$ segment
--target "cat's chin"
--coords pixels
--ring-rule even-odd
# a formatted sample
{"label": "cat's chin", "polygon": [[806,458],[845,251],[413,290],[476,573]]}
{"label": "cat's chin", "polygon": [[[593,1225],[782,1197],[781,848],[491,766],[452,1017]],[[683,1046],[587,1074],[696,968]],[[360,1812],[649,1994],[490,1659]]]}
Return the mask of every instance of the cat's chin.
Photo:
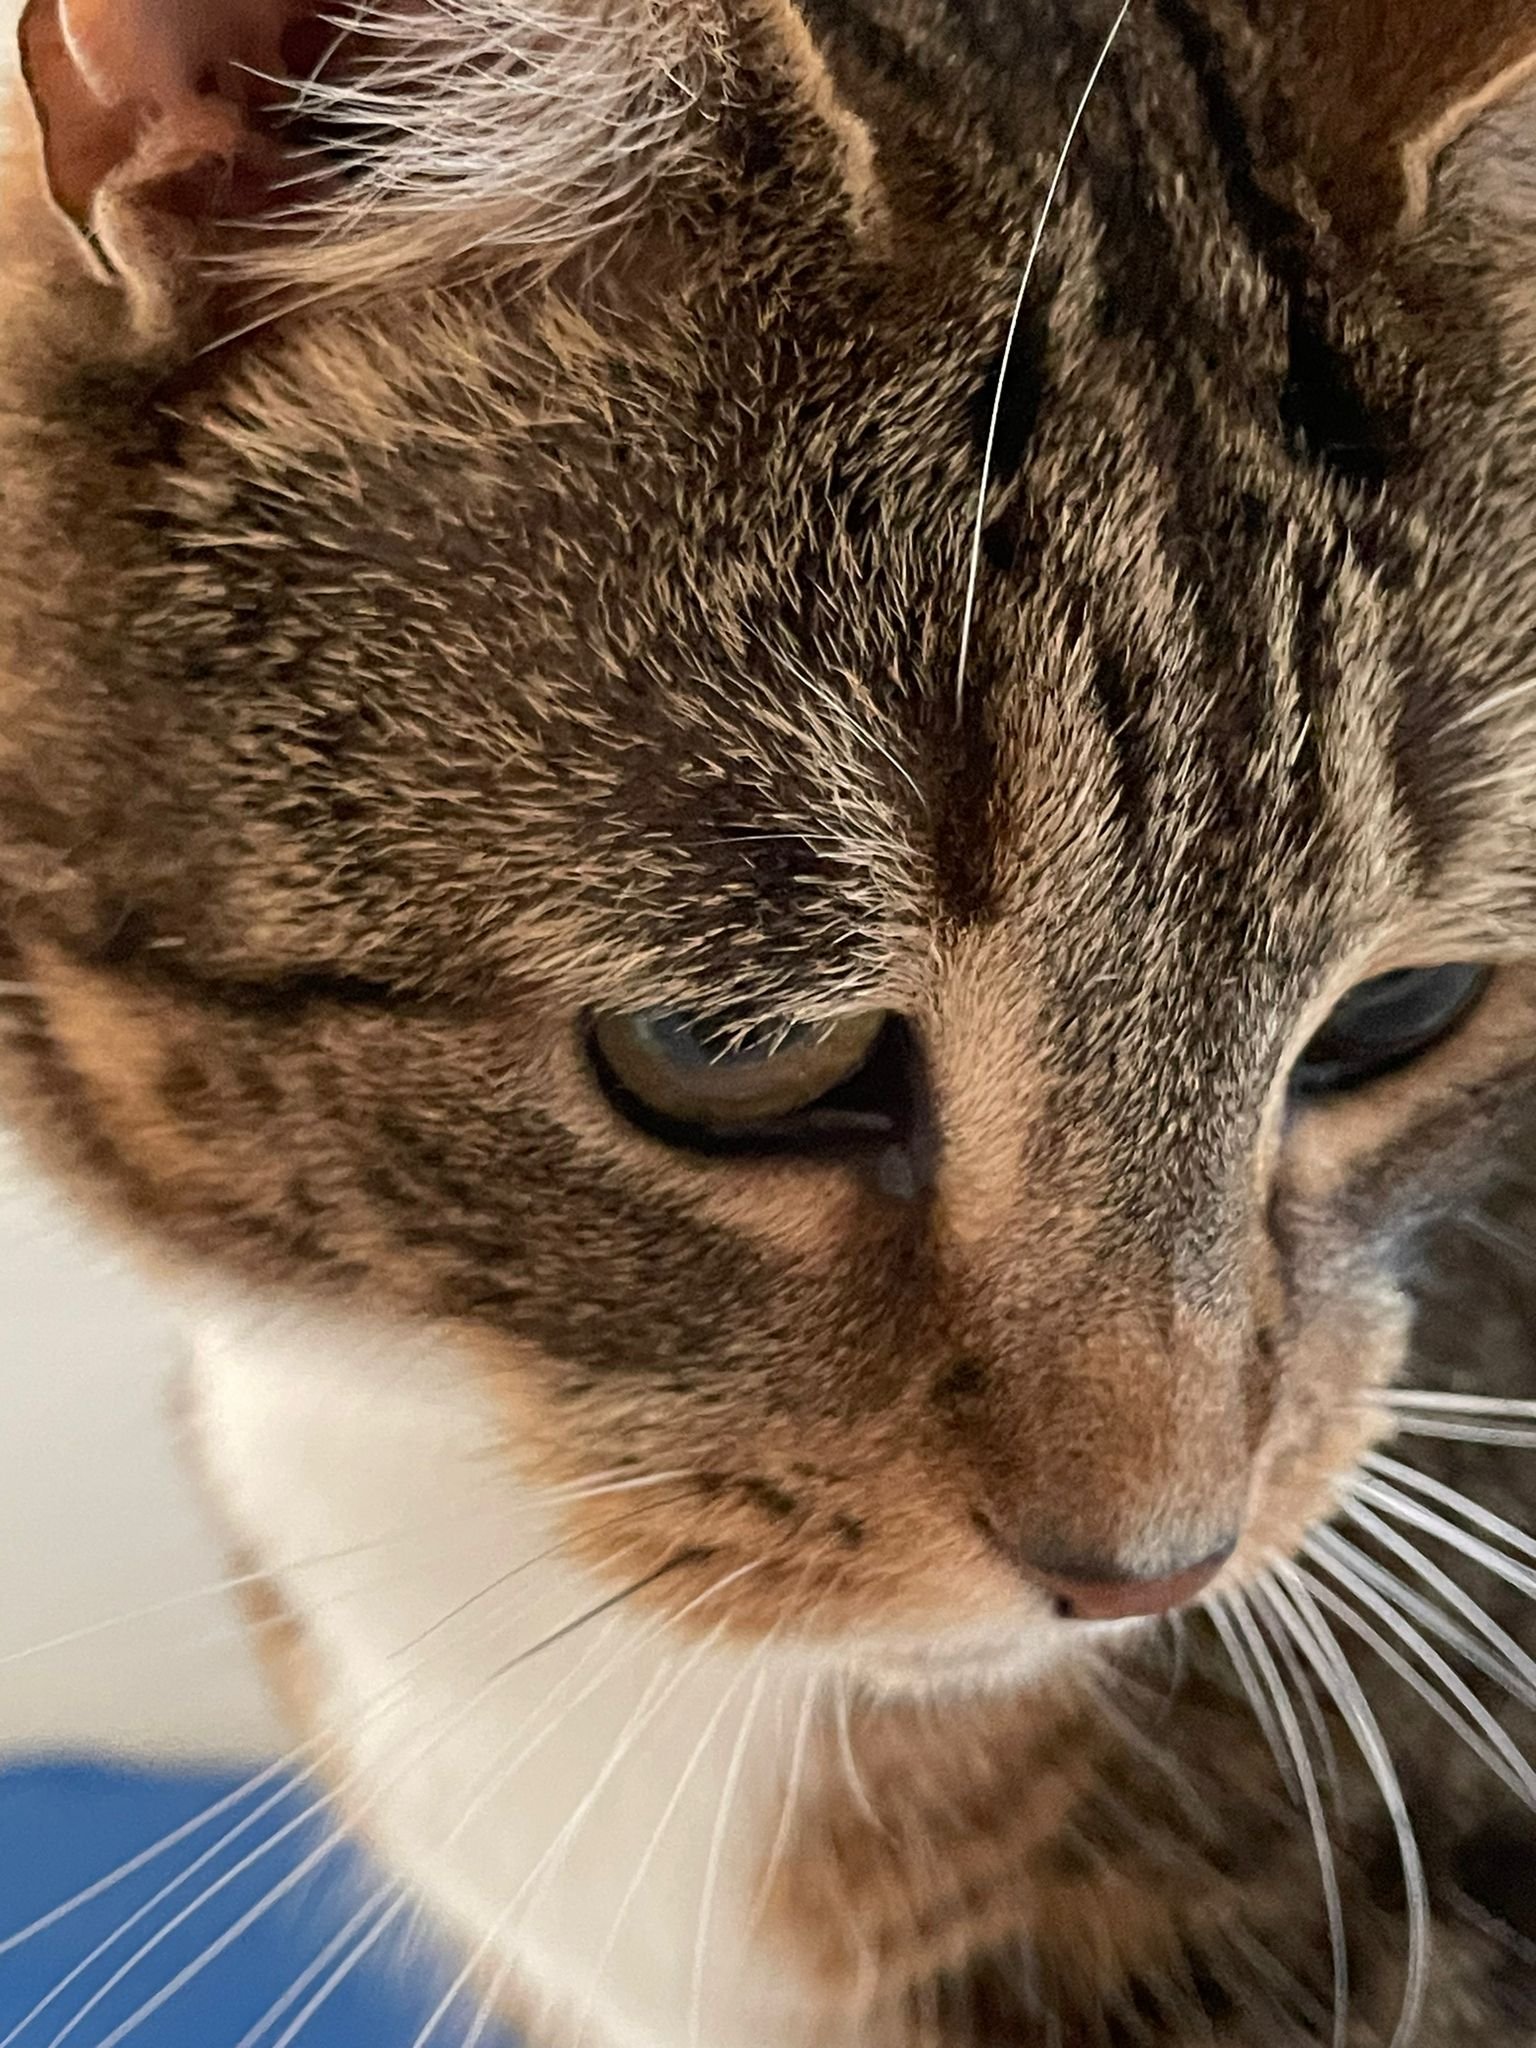
{"label": "cat's chin", "polygon": [[1143,1620],[1094,1623],[1066,1622],[1029,1615],[1014,1623],[936,1633],[931,1637],[876,1638],[850,1645],[837,1661],[848,1680],[864,1692],[893,1700],[924,1700],[1020,1692],[1105,1656],[1134,1632],[1144,1632],[1149,1624]]}

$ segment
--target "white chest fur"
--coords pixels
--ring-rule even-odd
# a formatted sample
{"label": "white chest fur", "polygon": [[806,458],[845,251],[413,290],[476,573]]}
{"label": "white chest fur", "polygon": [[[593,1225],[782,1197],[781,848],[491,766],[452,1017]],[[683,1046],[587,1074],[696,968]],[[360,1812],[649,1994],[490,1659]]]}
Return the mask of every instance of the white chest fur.
{"label": "white chest fur", "polygon": [[238,1542],[270,1579],[303,1636],[303,1679],[313,1707],[299,1769],[315,1765],[388,1868],[459,1940],[472,1999],[514,1983],[521,2006],[549,2013],[552,2039],[609,2048],[797,2048],[823,2038],[791,1968],[767,1952],[752,1928],[755,1889],[777,1833],[807,1679],[666,1633],[622,1603],[573,1626],[613,1590],[556,1557],[549,1508],[520,1484],[498,1439],[499,1419],[469,1368],[419,1335],[244,1305],[201,1320],[192,1407],[204,1470]]}

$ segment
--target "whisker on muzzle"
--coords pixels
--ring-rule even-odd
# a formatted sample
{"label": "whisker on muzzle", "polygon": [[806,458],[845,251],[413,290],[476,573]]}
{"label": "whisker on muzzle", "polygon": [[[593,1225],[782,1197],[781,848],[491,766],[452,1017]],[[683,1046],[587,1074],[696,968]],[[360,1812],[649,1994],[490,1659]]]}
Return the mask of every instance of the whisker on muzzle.
{"label": "whisker on muzzle", "polygon": [[1271,1639],[1290,1643],[1290,1633],[1260,1584],[1252,1599],[1238,1588],[1227,1595],[1235,1623],[1244,1637],[1265,1692],[1273,1706],[1293,1768],[1311,1831],[1325,1903],[1333,1979],[1332,2032],[1334,2048],[1345,2048],[1349,2030],[1350,1992],[1347,1935],[1335,1853],[1315,1765],[1280,1663],[1271,1648]]}
{"label": "whisker on muzzle", "polygon": [[[1304,1554],[1349,1593],[1357,1608],[1315,1572],[1309,1579],[1314,1597],[1392,1670],[1521,1802],[1536,1812],[1536,1774],[1506,1731],[1401,1607],[1354,1570],[1338,1549],[1310,1539]],[[1368,1617],[1375,1617],[1390,1633],[1385,1637]]]}
{"label": "whisker on muzzle", "polygon": [[1388,1744],[1357,1676],[1351,1669],[1317,1594],[1318,1581],[1300,1565],[1287,1558],[1276,1558],[1265,1577],[1250,1589],[1250,1595],[1277,1628],[1285,1632],[1337,1707],[1375,1781],[1394,1832],[1403,1882],[1408,1935],[1404,1993],[1389,2048],[1406,2048],[1418,2030],[1426,2001],[1430,1962],[1430,1914],[1427,1882],[1417,1837]]}

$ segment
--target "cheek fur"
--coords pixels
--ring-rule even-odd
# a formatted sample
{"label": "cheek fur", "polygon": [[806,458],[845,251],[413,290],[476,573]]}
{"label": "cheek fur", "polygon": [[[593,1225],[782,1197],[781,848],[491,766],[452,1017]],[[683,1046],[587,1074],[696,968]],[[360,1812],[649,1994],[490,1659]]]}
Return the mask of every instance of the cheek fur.
{"label": "cheek fur", "polygon": [[922,1633],[947,1621],[980,1626],[1028,1614],[1016,1583],[990,1555],[966,1516],[963,1489],[921,1444],[921,1397],[915,1389],[885,1411],[833,1415],[811,1403],[796,1413],[781,1386],[757,1373],[705,1372],[688,1391],[660,1389],[644,1372],[620,1373],[571,1397],[566,1366],[529,1348],[481,1337],[473,1346],[485,1383],[508,1420],[507,1439],[521,1469],[552,1486],[579,1483],[585,1472],[610,1466],[634,1485],[629,1502],[578,1504],[566,1512],[563,1528],[575,1554],[609,1580],[659,1574],[647,1598],[698,1634],[717,1629],[750,1641],[769,1631],[829,1650],[894,1629]]}
{"label": "cheek fur", "polygon": [[[1013,1557],[1046,1542],[1084,1552],[1162,1543],[1197,1555],[1246,1518],[1234,1574],[1297,1545],[1376,1430],[1363,1396],[1393,1371],[1403,1343],[1402,1310],[1388,1294],[1358,1296],[1349,1275],[1317,1289],[1349,1220],[1328,1217],[1316,1251],[1292,1242],[1289,1274],[1264,1254],[1253,1286],[1280,1333],[1267,1343],[1195,1317],[1156,1330],[1148,1308],[1103,1310],[1134,1295],[1132,1271],[1089,1256],[1101,1179],[1081,1180],[1076,1202],[1011,1200],[999,1185],[988,1232],[945,1256],[919,1209],[856,1197],[835,1175],[802,1176],[797,1232],[758,1226],[797,1192],[771,1173],[741,1213],[748,1176],[706,1178],[689,1203],[684,1173],[643,1147],[636,1164],[562,1054],[541,1084],[546,1101],[569,1104],[568,1160],[587,1159],[598,1206],[584,1225],[569,1166],[518,1148],[519,1095],[458,1124],[421,1122],[421,1105],[456,1092],[455,1073],[506,1065],[495,1024],[411,1027],[381,1017],[224,1018],[100,973],[40,959],[33,964],[54,1044],[99,1145],[188,1247],[262,1279],[310,1285],[318,1252],[332,1286],[354,1269],[379,1296],[463,1327],[506,1411],[519,1468],[568,1484],[597,1469],[666,1476],[624,1511],[571,1508],[568,1535],[576,1555],[614,1584],[651,1580],[643,1596],[664,1612],[747,1639],[773,1631],[830,1645],[1044,1627],[1051,1607]],[[404,1171],[367,1164],[391,1118],[370,1071],[382,1056],[416,1107],[414,1153]]]}
{"label": "cheek fur", "polygon": [[1351,1295],[1342,1292],[1297,1316],[1287,1344],[1286,1389],[1257,1462],[1251,1518],[1235,1564],[1237,1575],[1255,1576],[1278,1557],[1292,1555],[1315,1524],[1330,1517],[1358,1461],[1391,1431],[1387,1411],[1372,1397],[1391,1382],[1406,1358],[1412,1315],[1406,1299],[1384,1278],[1374,1288]]}

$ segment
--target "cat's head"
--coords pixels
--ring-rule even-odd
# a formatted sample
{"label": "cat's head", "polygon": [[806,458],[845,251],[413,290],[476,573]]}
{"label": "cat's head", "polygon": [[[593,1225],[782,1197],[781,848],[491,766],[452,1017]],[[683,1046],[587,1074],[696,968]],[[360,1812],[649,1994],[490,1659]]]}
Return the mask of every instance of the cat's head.
{"label": "cat's head", "polygon": [[21,34],[35,118],[8,171],[0,837],[10,1101],[59,1166],[162,1248],[277,1291],[321,1293],[447,1327],[505,1410],[508,1467],[550,1483],[612,1473],[678,1477],[574,1512],[572,1543],[673,1611],[819,1639],[886,1670],[997,1661],[1082,1637],[1065,1615],[1151,1612],[1295,1545],[1382,1423],[1371,1396],[1400,1365],[1413,1230],[1468,1186],[1529,1080],[1536,1018],[1536,305],[1536,173],[1520,155],[1528,8],[1345,1],[1276,13],[1182,0],[976,5],[708,0],[384,0],[339,32],[302,0],[30,0]]}

